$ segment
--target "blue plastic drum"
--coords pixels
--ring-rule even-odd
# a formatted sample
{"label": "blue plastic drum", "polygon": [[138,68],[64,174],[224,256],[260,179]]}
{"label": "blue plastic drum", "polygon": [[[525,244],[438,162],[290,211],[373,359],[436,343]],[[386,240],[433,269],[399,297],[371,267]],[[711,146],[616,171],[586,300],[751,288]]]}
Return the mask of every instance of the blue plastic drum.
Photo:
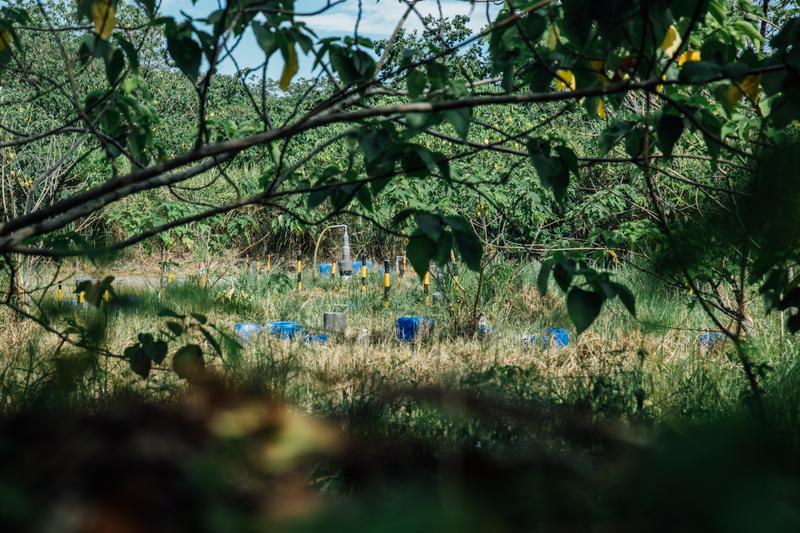
{"label": "blue plastic drum", "polygon": [[306,334],[304,338],[304,342],[308,344],[325,344],[329,341],[329,336],[325,334]]}
{"label": "blue plastic drum", "polygon": [[522,336],[522,342],[524,347],[538,346],[544,348],[554,347],[559,348],[565,347],[569,345],[569,332],[563,328],[550,327],[545,329],[541,335]]}
{"label": "blue plastic drum", "polygon": [[302,330],[302,326],[298,323],[289,321],[278,321],[274,322],[268,322],[264,324],[264,328],[269,328],[272,335],[281,339],[293,339],[297,333],[298,333]]}
{"label": "blue plastic drum", "polygon": [[237,336],[242,339],[246,341],[250,341],[261,333],[264,329],[262,325],[256,323],[244,322],[239,322],[241,323],[236,323],[234,329]]}
{"label": "blue plastic drum", "polygon": [[321,263],[319,266],[319,270],[320,274],[325,274],[330,275],[332,272],[332,263]]}
{"label": "blue plastic drum", "polygon": [[428,317],[414,316],[402,316],[397,319],[396,324],[397,335],[398,339],[407,342],[413,342],[420,333],[430,332],[433,328],[435,324],[434,320]]}
{"label": "blue plastic drum", "polygon": [[546,342],[545,346],[550,346],[552,342],[552,347],[565,347],[569,345],[570,340],[568,331],[563,328],[552,327],[544,329],[544,338]]}

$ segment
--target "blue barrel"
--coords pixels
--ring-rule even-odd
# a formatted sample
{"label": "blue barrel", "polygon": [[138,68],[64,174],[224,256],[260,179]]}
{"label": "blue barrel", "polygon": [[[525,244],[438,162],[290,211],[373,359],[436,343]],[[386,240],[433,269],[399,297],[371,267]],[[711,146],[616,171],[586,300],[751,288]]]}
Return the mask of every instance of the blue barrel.
{"label": "blue barrel", "polygon": [[544,335],[547,340],[546,346],[549,346],[551,342],[553,347],[565,347],[569,345],[570,340],[568,331],[565,328],[552,327],[544,329]]}
{"label": "blue barrel", "polygon": [[272,335],[281,339],[293,339],[296,334],[302,330],[302,326],[298,323],[289,321],[277,321],[275,322],[268,322],[264,324],[264,328],[269,328]]}
{"label": "blue barrel", "polygon": [[414,316],[402,316],[397,319],[396,324],[397,338],[406,342],[413,342],[421,331],[428,331],[432,330],[435,324],[434,320],[428,317]]}
{"label": "blue barrel", "polygon": [[[352,272],[355,273],[360,273],[361,268],[363,263],[361,262],[363,261],[353,261],[352,264]],[[367,270],[372,270],[373,268],[373,262],[369,260],[366,261]]]}
{"label": "blue barrel", "polygon": [[235,324],[234,330],[236,335],[243,340],[248,341],[253,339],[263,331],[263,326],[259,324],[255,323],[247,322],[240,322]]}
{"label": "blue barrel", "polygon": [[319,270],[320,274],[325,274],[330,275],[332,272],[332,263],[321,263],[319,266]]}
{"label": "blue barrel", "polygon": [[329,336],[325,334],[306,334],[304,337],[304,342],[308,344],[325,344],[329,341]]}
{"label": "blue barrel", "polygon": [[725,339],[725,335],[720,332],[711,332],[698,336],[697,340],[699,344],[703,347],[708,348],[712,348],[718,344],[722,343]]}
{"label": "blue barrel", "polygon": [[542,348],[547,348],[551,346],[558,348],[569,346],[569,332],[563,328],[550,327],[545,329],[541,335],[522,336],[522,343],[525,348],[526,347],[538,346]]}

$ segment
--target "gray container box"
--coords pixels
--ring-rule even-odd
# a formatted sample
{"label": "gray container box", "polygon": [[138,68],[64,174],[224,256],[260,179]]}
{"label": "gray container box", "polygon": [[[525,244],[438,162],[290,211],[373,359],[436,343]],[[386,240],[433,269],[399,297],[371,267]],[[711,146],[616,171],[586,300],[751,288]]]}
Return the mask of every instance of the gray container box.
{"label": "gray container box", "polygon": [[346,313],[340,312],[325,312],[323,316],[323,327],[327,332],[340,334],[344,334],[346,329],[347,316]]}

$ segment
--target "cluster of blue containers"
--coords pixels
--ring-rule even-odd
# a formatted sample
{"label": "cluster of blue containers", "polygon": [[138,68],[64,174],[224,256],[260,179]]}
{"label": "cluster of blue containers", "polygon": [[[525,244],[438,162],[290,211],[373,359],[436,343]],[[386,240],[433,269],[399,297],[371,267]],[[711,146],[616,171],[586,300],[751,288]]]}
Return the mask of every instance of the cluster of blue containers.
{"label": "cluster of blue containers", "polygon": [[407,342],[413,342],[421,332],[430,331],[432,330],[435,324],[434,320],[428,317],[416,316],[401,316],[396,321],[396,331],[398,339]]}
{"label": "cluster of blue containers", "polygon": [[537,346],[544,348],[554,347],[559,348],[568,346],[570,341],[569,333],[565,328],[551,327],[545,329],[542,335],[536,335],[526,336],[522,338],[523,346],[527,347],[532,346]]}
{"label": "cluster of blue containers", "polygon": [[[275,321],[262,324],[247,322],[236,323],[234,328],[237,336],[245,341],[251,341],[259,335],[267,333],[275,337],[286,340],[294,339],[303,329],[299,323],[288,321]],[[326,343],[329,339],[328,335],[322,334],[305,334],[304,341],[308,343]]]}
{"label": "cluster of blue containers", "polygon": [[[318,266],[320,275],[332,275],[333,264],[331,263],[322,263]],[[352,261],[352,272],[356,274],[360,273],[362,262],[360,261]],[[368,260],[366,263],[368,271],[373,269],[373,262]]]}

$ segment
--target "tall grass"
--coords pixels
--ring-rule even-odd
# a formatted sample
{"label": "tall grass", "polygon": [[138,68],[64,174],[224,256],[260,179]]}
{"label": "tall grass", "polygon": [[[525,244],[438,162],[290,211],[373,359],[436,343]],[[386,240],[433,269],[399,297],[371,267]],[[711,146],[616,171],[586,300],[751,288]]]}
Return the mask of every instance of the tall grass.
{"label": "tall grass", "polygon": [[[163,309],[207,315],[209,322],[232,337],[236,321],[294,320],[310,331],[321,330],[323,311],[346,311],[348,316],[348,334],[323,346],[261,338],[238,349],[230,341],[222,357],[214,357],[211,345],[199,335],[186,340],[203,345],[209,365],[218,369],[232,384],[262,390],[316,412],[387,425],[387,431],[408,431],[423,404],[387,398],[386,390],[453,390],[525,404],[576,409],[599,417],[667,424],[708,418],[739,409],[745,384],[727,345],[708,349],[699,346],[696,336],[709,328],[709,321],[684,292],[660,285],[634,271],[622,269],[613,274],[637,294],[638,319],[631,318],[618,303],[610,304],[591,328],[573,340],[567,348],[526,347],[520,339],[553,326],[570,328],[562,295],[554,286],[543,296],[535,287],[537,265],[499,262],[487,271],[477,301],[478,277],[462,270],[457,284],[443,272],[431,290],[442,292],[443,302],[425,306],[420,281],[413,273],[393,280],[390,307],[382,306],[381,274],[369,273],[367,294],[360,294],[358,281],[306,275],[303,291],[295,291],[293,274],[240,272],[202,290],[191,279],[154,291],[118,288],[116,298],[109,305],[77,309],[45,302],[52,325],[81,332],[74,336],[120,355],[140,334],[164,331]],[[145,381],[134,374],[124,359],[95,355],[61,342],[57,337],[4,311],[6,320],[16,323],[0,354],[0,405],[7,410],[30,402],[60,379],[74,379],[73,402],[93,402],[121,391],[134,391],[152,399],[169,399],[183,386],[168,367],[169,359]],[[798,380],[797,343],[781,331],[779,316],[766,316],[756,307],[750,346],[765,375],[768,401],[784,424],[797,421],[797,397],[786,393]],[[394,320],[403,314],[423,314],[437,321],[432,335],[410,345],[395,339]],[[492,335],[480,339],[470,328],[474,310],[485,315],[493,328]],[[429,436],[439,438],[441,430],[427,429]]]}

